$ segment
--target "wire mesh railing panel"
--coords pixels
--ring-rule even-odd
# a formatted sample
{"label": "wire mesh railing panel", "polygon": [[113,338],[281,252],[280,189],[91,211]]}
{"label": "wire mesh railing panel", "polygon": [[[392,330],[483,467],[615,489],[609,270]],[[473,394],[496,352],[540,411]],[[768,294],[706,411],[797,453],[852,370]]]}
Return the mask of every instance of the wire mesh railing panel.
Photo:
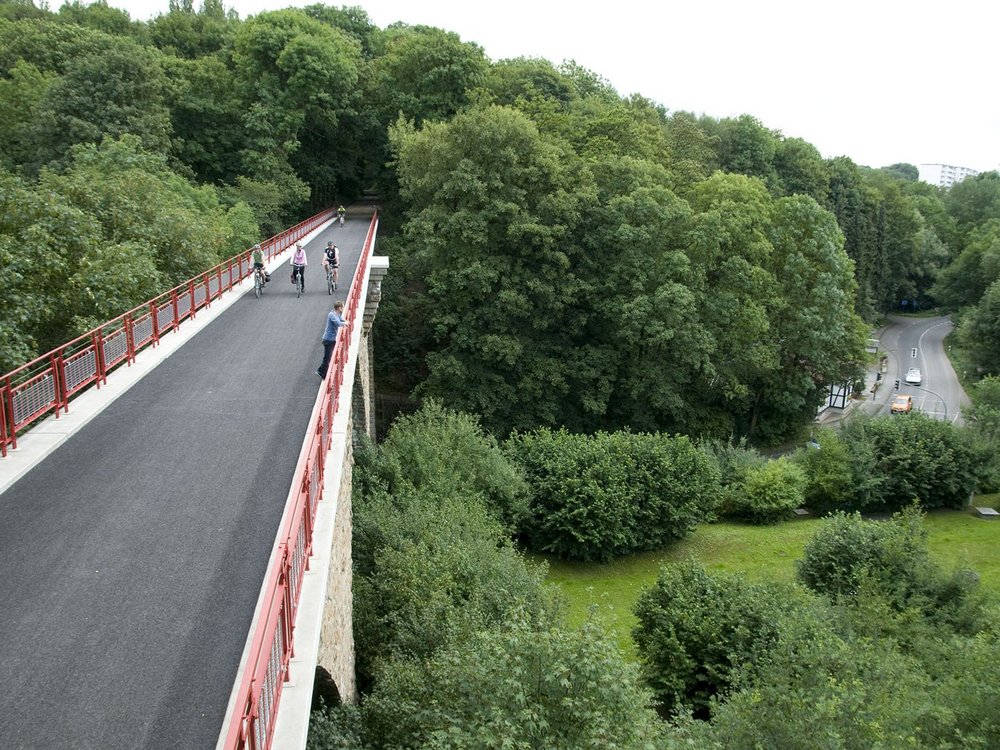
{"label": "wire mesh railing panel", "polygon": [[153,319],[151,314],[147,314],[134,321],[132,325],[133,345],[136,350],[140,348],[153,338]]}
{"label": "wire mesh railing panel", "polygon": [[128,356],[128,332],[124,327],[104,337],[101,343],[102,351],[102,357],[106,368],[110,368]]}
{"label": "wire mesh railing panel", "polygon": [[157,328],[161,333],[173,327],[174,323],[174,314],[172,302],[168,302],[157,308],[156,318]]}
{"label": "wire mesh railing panel", "polygon": [[85,350],[73,355],[65,360],[63,366],[64,388],[67,394],[72,393],[83,384],[97,377],[98,371],[96,352],[92,345]]}
{"label": "wire mesh railing panel", "polygon": [[181,320],[187,316],[191,309],[191,297],[190,293],[186,292],[178,296],[177,303],[177,314],[178,320]]}
{"label": "wire mesh railing panel", "polygon": [[303,522],[299,527],[294,549],[291,557],[289,586],[291,593],[291,600],[293,604],[298,601],[298,597],[301,584],[302,577],[305,571],[305,557],[307,538],[305,525]]}
{"label": "wire mesh railing panel", "polygon": [[28,421],[37,414],[44,411],[56,401],[55,379],[50,371],[33,382],[17,389],[12,393],[13,409],[13,422],[16,427]]}
{"label": "wire mesh railing panel", "polygon": [[194,286],[194,306],[196,310],[201,308],[207,297],[206,287],[201,281]]}

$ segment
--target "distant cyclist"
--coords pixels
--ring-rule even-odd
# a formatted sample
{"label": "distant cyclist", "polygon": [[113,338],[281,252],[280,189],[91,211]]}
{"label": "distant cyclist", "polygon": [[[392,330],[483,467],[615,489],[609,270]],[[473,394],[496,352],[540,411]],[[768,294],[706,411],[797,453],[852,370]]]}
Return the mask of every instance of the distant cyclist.
{"label": "distant cyclist", "polygon": [[297,273],[301,281],[303,293],[304,291],[304,273],[307,262],[306,252],[300,243],[296,243],[296,249],[291,258],[290,263],[292,267],[292,283],[295,283],[295,278]]}
{"label": "distant cyclist", "polygon": [[345,220],[346,210],[342,204],[341,204],[337,210],[340,225],[343,226]]}
{"label": "distant cyclist", "polygon": [[323,266],[332,270],[332,276],[334,285],[334,289],[337,289],[338,278],[339,272],[338,272],[340,261],[339,248],[331,241],[329,241],[324,251]]}

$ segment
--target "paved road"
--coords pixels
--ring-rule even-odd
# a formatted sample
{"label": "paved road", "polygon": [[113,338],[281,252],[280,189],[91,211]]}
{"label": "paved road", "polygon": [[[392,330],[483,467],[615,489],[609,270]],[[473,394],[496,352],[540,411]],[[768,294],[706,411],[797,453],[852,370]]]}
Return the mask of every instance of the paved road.
{"label": "paved road", "polygon": [[[948,317],[914,318],[890,315],[880,336],[881,352],[888,356],[888,369],[884,377],[883,384],[875,398],[865,402],[863,410],[870,413],[887,413],[892,396],[896,394],[893,384],[896,377],[901,381],[898,393],[912,395],[915,408],[939,419],[961,423],[961,412],[970,402],[959,381],[944,350],[943,339],[953,327]],[[906,385],[904,375],[911,366],[921,369],[923,379],[920,386]]]}
{"label": "paved road", "polygon": [[248,293],[0,496],[0,749],[9,750],[180,748],[214,748],[319,382],[314,373],[322,353],[320,339],[331,304],[320,268],[320,248],[333,238],[342,250],[342,298],[356,266],[369,222],[360,218],[328,229],[310,243],[305,295],[298,299],[285,271],[276,271],[261,300]]}

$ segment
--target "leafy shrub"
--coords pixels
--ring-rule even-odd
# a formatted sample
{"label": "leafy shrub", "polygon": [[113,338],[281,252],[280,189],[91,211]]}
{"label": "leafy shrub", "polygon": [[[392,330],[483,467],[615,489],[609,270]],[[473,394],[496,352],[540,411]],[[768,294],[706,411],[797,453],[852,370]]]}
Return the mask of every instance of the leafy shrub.
{"label": "leafy shrub", "polygon": [[545,568],[529,565],[513,547],[500,517],[516,518],[518,502],[524,504],[524,481],[517,467],[511,464],[471,418],[445,410],[431,402],[415,414],[398,421],[381,447],[362,440],[355,453],[353,540],[355,640],[359,686],[369,688],[379,665],[392,658],[429,657],[435,650],[506,619],[516,610],[547,622],[549,601],[541,586]]}
{"label": "leafy shrub", "polygon": [[828,518],[805,546],[802,559],[796,562],[797,577],[808,588],[832,598],[852,597],[873,591],[882,596],[897,610],[915,610],[960,632],[976,632],[983,624],[982,602],[978,590],[978,578],[970,571],[962,569],[947,574],[930,559],[922,514],[916,506],[911,506],[888,521],[865,521],[857,514],[836,513]]}
{"label": "leafy shrub", "polygon": [[858,514],[835,513],[826,520],[805,546],[802,559],[796,562],[797,579],[812,590],[832,597],[857,593],[864,579],[869,576],[889,586],[909,576],[911,570],[928,565],[929,557],[926,545],[927,534],[920,513],[912,508],[887,522],[866,521]]}
{"label": "leafy shrub", "polygon": [[733,499],[734,507],[730,507],[730,513],[740,519],[757,524],[775,523],[787,518],[794,509],[801,506],[803,500],[806,477],[801,468],[785,457],[769,461],[762,465],[748,469],[742,484],[742,496],[735,495]]}
{"label": "leafy shrub", "polygon": [[852,458],[846,445],[834,430],[824,429],[818,431],[814,439],[816,447],[806,447],[797,452],[794,457],[795,462],[803,469],[806,479],[803,503],[814,511],[821,514],[844,508],[853,499]]}
{"label": "leafy shrub", "polygon": [[720,472],[720,482],[721,488],[718,505],[719,512],[726,516],[735,515],[735,511],[744,495],[743,484],[749,470],[764,465],[768,460],[750,445],[746,437],[742,437],[738,441],[730,440],[708,440],[701,443],[702,447],[715,459]]}
{"label": "leafy shrub", "polygon": [[964,412],[966,423],[974,438],[979,458],[978,490],[982,492],[996,492],[1000,487],[1000,377],[990,375],[984,378],[973,386],[970,393],[973,401],[973,406]]}
{"label": "leafy shrub", "polygon": [[659,721],[650,707],[651,695],[640,686],[638,669],[624,661],[615,643],[591,623],[576,632],[553,629],[538,630],[524,623],[515,623],[511,629],[482,631],[463,644],[441,651],[427,661],[395,661],[383,673],[378,687],[367,699],[363,707],[366,747],[462,749],[543,748],[625,748],[658,747]]}
{"label": "leafy shrub", "polygon": [[890,647],[876,647],[869,641],[842,638],[828,629],[786,627],[781,638],[747,683],[714,706],[712,724],[699,726],[694,740],[698,748],[713,742],[723,748],[780,748],[784,750],[814,750],[818,748],[886,748],[953,747],[947,744],[924,745],[913,741],[923,722],[943,712],[935,705],[926,676],[905,657]]}
{"label": "leafy shrub", "polygon": [[508,459],[493,437],[484,433],[475,417],[447,409],[431,398],[416,413],[398,418],[380,449],[381,472],[390,493],[427,489],[444,493],[457,491],[467,496],[480,498],[484,506],[511,530],[517,527],[527,513],[527,485],[519,466]]}
{"label": "leafy shrub", "polygon": [[697,562],[689,561],[682,564],[663,566],[654,585],[641,594],[634,609],[638,622],[633,634],[647,680],[656,697],[668,711],[674,712],[683,707],[690,707],[698,715],[705,716],[713,698],[729,690],[739,670],[751,668],[765,657],[779,636],[781,615],[789,605],[788,592],[773,586],[752,583],[742,576],[730,574],[709,575]]}
{"label": "leafy shrub", "polygon": [[531,548],[578,560],[605,560],[634,551],[658,548],[689,533],[711,508],[719,488],[718,471],[712,460],[686,437],[670,437],[657,434],[601,433],[591,436],[544,430],[514,435],[506,444],[508,455],[523,467],[530,487],[530,514],[520,529]]}
{"label": "leafy shrub", "polygon": [[354,624],[359,684],[365,686],[385,659],[398,656],[427,657],[438,649],[494,624],[503,622],[516,610],[522,609],[542,619],[547,606],[542,587],[545,568],[528,564],[512,546],[500,524],[485,513],[478,501],[456,494],[444,495],[427,490],[394,497],[380,492],[364,499],[354,507]]}
{"label": "leafy shrub", "polygon": [[910,415],[852,420],[843,431],[843,440],[852,459],[853,496],[845,508],[849,510],[878,511],[893,511],[901,509],[917,499],[924,509],[963,507],[977,483],[979,455],[968,432],[948,422],[938,421],[918,412]]}

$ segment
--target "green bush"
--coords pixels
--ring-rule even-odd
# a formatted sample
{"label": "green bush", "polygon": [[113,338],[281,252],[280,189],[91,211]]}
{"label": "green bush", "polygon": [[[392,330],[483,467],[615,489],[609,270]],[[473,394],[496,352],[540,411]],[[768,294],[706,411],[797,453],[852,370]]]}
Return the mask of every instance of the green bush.
{"label": "green bush", "polygon": [[874,594],[884,597],[897,611],[912,610],[959,632],[974,633],[982,627],[984,618],[977,576],[970,571],[960,569],[948,574],[931,561],[927,546],[927,533],[920,510],[912,505],[888,521],[866,521],[857,514],[836,513],[826,520],[804,548],[803,558],[796,563],[797,578],[807,587],[832,599]]}
{"label": "green bush", "polygon": [[711,509],[719,488],[718,471],[712,460],[686,437],[670,437],[657,434],[601,433],[591,436],[544,430],[515,435],[505,444],[509,456],[523,467],[530,487],[530,514],[520,528],[530,548],[577,560],[605,560],[639,550],[656,549],[689,533]]}
{"label": "green bush", "polygon": [[827,596],[852,595],[858,592],[864,579],[870,577],[888,586],[908,577],[914,569],[925,567],[929,562],[926,540],[927,533],[923,525],[920,513],[911,508],[887,522],[866,521],[858,514],[835,513],[826,520],[805,546],[802,559],[796,562],[797,579],[811,589]]}
{"label": "green bush", "polygon": [[973,386],[970,393],[974,404],[964,412],[966,423],[975,439],[977,451],[980,457],[979,466],[978,491],[990,493],[1000,490],[1000,376],[987,376]]}
{"label": "green bush", "polygon": [[663,566],[655,584],[641,594],[634,609],[639,622],[633,633],[646,678],[656,697],[670,713],[689,707],[702,717],[706,715],[713,698],[728,691],[740,670],[749,669],[763,660],[778,639],[782,616],[794,598],[788,590],[769,585],[750,583],[744,576],[729,574],[710,574],[694,560],[680,564]]}
{"label": "green bush", "polygon": [[499,522],[487,515],[477,500],[457,494],[444,495],[428,490],[393,497],[382,492],[364,498],[354,506],[354,630],[359,684],[367,688],[381,663],[392,656],[427,657],[436,650],[489,626],[506,621],[515,610],[523,610],[544,621],[549,607],[542,588],[544,567],[529,565],[511,544]]}
{"label": "green bush", "polygon": [[948,422],[938,421],[918,412],[910,415],[851,420],[842,433],[843,440],[852,459],[852,483],[854,490],[844,509],[864,511],[896,511],[917,500],[924,509],[943,508],[962,508],[976,487],[981,457],[967,431]]}
{"label": "green bush", "polygon": [[776,523],[788,518],[793,510],[802,505],[807,478],[801,468],[785,457],[769,461],[762,465],[748,469],[742,484],[742,496],[735,494],[733,499],[734,507],[730,507],[730,513],[736,517],[751,523],[762,524]]}
{"label": "green bush", "polygon": [[506,457],[493,437],[484,433],[475,417],[446,409],[438,402],[432,399],[425,402],[418,412],[398,418],[385,440],[379,448],[381,474],[391,494],[426,489],[447,494],[455,490],[467,496],[479,498],[490,513],[497,517],[512,532],[527,514],[527,486],[520,468]]}
{"label": "green bush", "polygon": [[624,661],[615,643],[591,623],[579,630],[536,629],[519,622],[509,629],[481,631],[464,644],[436,653],[429,661],[396,660],[383,673],[378,687],[363,704],[366,747],[405,748],[527,750],[535,748],[593,749],[663,747],[657,740],[661,730],[648,691],[640,686],[638,669]]}
{"label": "green bush", "polygon": [[745,494],[743,485],[749,470],[762,466],[767,462],[766,458],[750,445],[746,437],[742,437],[738,441],[730,440],[708,440],[701,443],[702,447],[714,458],[719,468],[721,489],[717,506],[719,513],[725,516],[735,515],[735,510],[740,504]]}
{"label": "green bush", "polygon": [[716,746],[729,749],[777,748],[789,750],[884,748],[946,748],[960,745],[918,743],[915,738],[922,724],[946,710],[935,706],[926,676],[906,658],[887,645],[842,638],[833,632],[810,626],[803,630],[787,627],[778,643],[748,681],[713,707],[712,723],[695,729],[694,747]]}
{"label": "green bush", "polygon": [[852,458],[847,446],[835,431],[828,429],[821,429],[815,435],[814,444],[798,451],[794,457],[795,462],[803,469],[806,479],[803,503],[817,513],[824,514],[847,507],[853,496]]}

